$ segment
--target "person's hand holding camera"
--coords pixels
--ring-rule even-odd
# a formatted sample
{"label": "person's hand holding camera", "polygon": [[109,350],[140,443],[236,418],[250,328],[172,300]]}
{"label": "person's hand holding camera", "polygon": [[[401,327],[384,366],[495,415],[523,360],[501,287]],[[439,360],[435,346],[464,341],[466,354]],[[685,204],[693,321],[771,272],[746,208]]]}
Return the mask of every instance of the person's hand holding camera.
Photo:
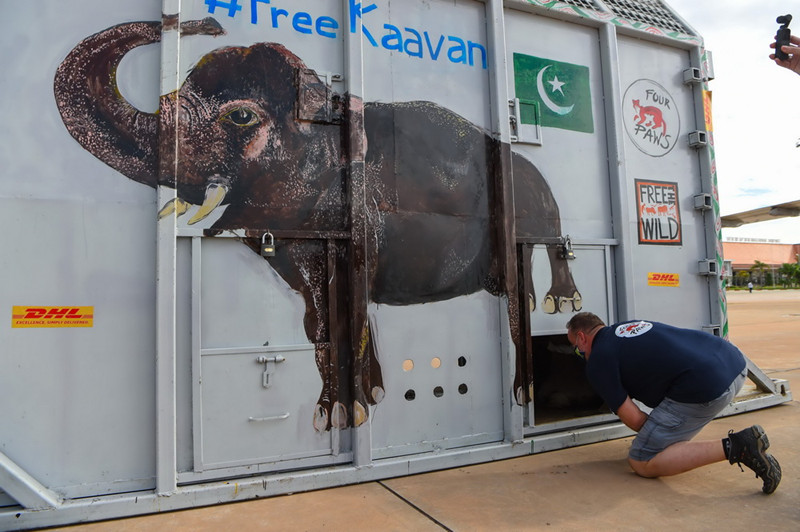
{"label": "person's hand holding camera", "polygon": [[800,74],[800,38],[792,35],[788,27],[792,19],[792,14],[777,17],[776,22],[781,25],[776,35],[776,40],[769,46],[776,51],[768,56],[778,65]]}
{"label": "person's hand holding camera", "polygon": [[[782,51],[788,54],[788,59],[785,60],[777,59],[775,53],[770,54],[770,59],[774,60],[777,65],[793,71],[798,74],[800,74],[800,37],[792,35],[790,38],[790,45],[781,47]],[[772,41],[770,48],[775,49],[776,43]]]}

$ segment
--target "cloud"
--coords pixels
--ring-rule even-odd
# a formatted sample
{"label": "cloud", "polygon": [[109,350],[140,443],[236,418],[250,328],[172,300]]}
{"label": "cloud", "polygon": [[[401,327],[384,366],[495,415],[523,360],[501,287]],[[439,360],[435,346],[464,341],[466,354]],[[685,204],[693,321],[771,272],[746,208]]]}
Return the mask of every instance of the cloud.
{"label": "cloud", "polygon": [[[795,147],[800,131],[800,107],[795,103],[800,88],[800,76],[776,66],[768,57],[770,44],[778,27],[775,18],[792,9],[786,2],[775,0],[738,0],[734,2],[719,0],[667,0],[668,4],[702,36],[706,46],[713,54],[715,77],[709,84],[713,94],[713,108],[715,155],[718,173],[720,202],[723,213],[733,213],[800,199],[800,148]],[[741,228],[750,236],[777,238],[794,243],[800,241],[800,217],[778,222],[766,222]],[[800,35],[800,23],[792,32]]]}
{"label": "cloud", "polygon": [[737,196],[758,196],[770,194],[777,192],[773,189],[769,188],[748,188],[740,187],[735,194]]}

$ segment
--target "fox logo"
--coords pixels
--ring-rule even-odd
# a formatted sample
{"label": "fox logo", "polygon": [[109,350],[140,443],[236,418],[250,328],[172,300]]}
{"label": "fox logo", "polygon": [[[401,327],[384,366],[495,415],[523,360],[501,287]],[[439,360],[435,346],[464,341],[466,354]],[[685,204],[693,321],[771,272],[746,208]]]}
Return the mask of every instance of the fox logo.
{"label": "fox logo", "polygon": [[641,106],[639,99],[634,99],[632,102],[637,114],[635,120],[638,125],[643,125],[651,129],[656,129],[660,127],[662,130],[662,135],[666,135],[667,129],[667,125],[663,117],[662,111],[658,107],[652,106]]}

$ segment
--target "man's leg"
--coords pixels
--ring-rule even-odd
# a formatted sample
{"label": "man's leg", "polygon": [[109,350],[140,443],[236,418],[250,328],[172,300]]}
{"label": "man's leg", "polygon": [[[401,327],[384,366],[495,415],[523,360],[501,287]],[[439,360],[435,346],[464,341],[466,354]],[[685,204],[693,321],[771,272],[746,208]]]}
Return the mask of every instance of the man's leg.
{"label": "man's leg", "polygon": [[629,463],[634,471],[639,475],[648,478],[674,475],[713,463],[722,461],[726,459],[724,448],[720,440],[705,440],[703,441],[686,441],[674,443],[649,460],[645,461],[635,460],[629,457]]}
{"label": "man's leg", "polygon": [[651,478],[674,475],[717,462],[726,460],[733,463],[743,464],[752,470],[763,481],[762,491],[767,494],[773,493],[781,482],[782,473],[779,461],[766,451],[769,446],[769,441],[762,427],[755,425],[736,433],[730,432],[728,438],[722,440],[684,441],[672,444],[649,460],[635,460],[629,456],[629,463],[634,471],[642,477]]}
{"label": "man's leg", "polygon": [[720,440],[689,441],[696,435],[721,411],[732,401],[743,385],[747,374],[745,368],[742,372],[718,398],[711,402],[700,404],[680,403],[667,398],[652,411],[634,441],[629,454],[629,463],[634,471],[641,476],[650,478],[673,475],[727,459],[724,443]]}

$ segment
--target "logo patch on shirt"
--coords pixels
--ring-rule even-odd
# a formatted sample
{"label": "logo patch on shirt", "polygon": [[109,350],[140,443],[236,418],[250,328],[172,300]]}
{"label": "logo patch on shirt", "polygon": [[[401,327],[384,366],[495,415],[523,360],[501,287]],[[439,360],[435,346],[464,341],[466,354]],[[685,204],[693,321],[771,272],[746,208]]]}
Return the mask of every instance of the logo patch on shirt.
{"label": "logo patch on shirt", "polygon": [[615,331],[615,336],[623,338],[632,338],[643,334],[649,331],[653,327],[652,323],[644,321],[626,323],[618,326]]}

